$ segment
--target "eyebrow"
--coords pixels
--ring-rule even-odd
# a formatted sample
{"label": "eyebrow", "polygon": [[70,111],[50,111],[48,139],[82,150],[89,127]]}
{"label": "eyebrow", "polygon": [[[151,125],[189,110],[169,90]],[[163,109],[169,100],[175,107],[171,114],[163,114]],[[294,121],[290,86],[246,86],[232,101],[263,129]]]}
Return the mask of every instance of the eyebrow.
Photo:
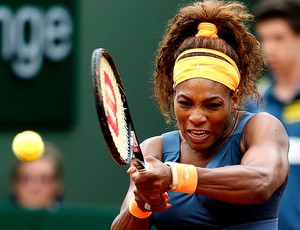
{"label": "eyebrow", "polygon": [[[211,97],[210,97],[204,100],[204,102],[209,102],[215,100],[220,100],[224,101],[224,99],[222,97],[218,96],[213,96]],[[177,99],[181,97],[187,100],[192,100],[192,99],[184,94],[180,93],[182,94],[177,94],[179,95],[175,98]]]}

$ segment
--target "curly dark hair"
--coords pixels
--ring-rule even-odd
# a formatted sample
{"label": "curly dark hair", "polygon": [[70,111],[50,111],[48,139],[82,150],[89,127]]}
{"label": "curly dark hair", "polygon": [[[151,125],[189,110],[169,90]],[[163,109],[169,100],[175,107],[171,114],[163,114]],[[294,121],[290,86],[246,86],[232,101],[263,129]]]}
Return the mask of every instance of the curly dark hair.
{"label": "curly dark hair", "polygon": [[[169,21],[166,32],[161,42],[156,59],[156,67],[154,75],[153,90],[154,95],[167,122],[170,122],[174,116],[173,101],[174,97],[173,80],[173,70],[175,61],[179,54],[185,50],[193,48],[207,48],[217,50],[224,53],[233,59],[236,63],[240,71],[241,79],[237,92],[239,97],[239,109],[243,108],[244,101],[248,96],[251,100],[262,99],[258,91],[256,85],[261,76],[265,66],[261,48],[254,35],[250,33],[246,23],[254,18],[247,10],[244,4],[240,2],[227,2],[216,0],[206,0],[202,2],[197,2],[181,8],[175,17]],[[200,22],[209,22],[214,24],[218,30],[218,39],[204,37],[196,38],[195,35]]]}

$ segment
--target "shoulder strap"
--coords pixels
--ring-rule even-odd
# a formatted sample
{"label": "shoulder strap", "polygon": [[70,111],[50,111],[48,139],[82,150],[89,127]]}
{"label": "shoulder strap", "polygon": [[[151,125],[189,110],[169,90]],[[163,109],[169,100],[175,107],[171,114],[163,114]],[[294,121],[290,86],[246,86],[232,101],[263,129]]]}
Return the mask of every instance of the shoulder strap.
{"label": "shoulder strap", "polygon": [[243,133],[242,132],[244,128],[244,127],[249,120],[251,118],[255,115],[254,114],[249,112],[245,112],[240,121],[239,122],[239,123],[236,129],[233,134],[234,135],[239,133]]}
{"label": "shoulder strap", "polygon": [[173,131],[162,134],[163,140],[163,162],[170,161],[174,162],[175,161],[179,158],[180,148],[180,140],[179,131],[177,130],[175,131]]}

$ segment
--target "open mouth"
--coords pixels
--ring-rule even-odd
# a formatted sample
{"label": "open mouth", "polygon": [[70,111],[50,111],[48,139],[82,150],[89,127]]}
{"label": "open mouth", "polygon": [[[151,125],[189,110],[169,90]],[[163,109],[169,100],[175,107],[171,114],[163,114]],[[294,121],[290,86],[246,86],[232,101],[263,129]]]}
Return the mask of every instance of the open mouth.
{"label": "open mouth", "polygon": [[201,139],[208,137],[209,134],[211,134],[207,131],[201,130],[188,130],[187,132],[192,139],[199,139],[203,140]]}

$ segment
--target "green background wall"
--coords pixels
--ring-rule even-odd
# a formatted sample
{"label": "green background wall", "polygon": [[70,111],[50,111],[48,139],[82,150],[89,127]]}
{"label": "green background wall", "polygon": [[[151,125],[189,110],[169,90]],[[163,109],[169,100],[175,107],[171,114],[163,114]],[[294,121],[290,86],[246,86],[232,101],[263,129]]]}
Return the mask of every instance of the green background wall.
{"label": "green background wall", "polygon": [[[77,57],[76,72],[76,84],[69,87],[74,87],[76,91],[74,99],[74,121],[71,127],[66,129],[49,129],[41,127],[36,129],[46,140],[56,143],[64,154],[65,166],[65,197],[68,202],[75,204],[86,204],[96,206],[109,205],[119,207],[126,192],[128,183],[127,167],[117,166],[110,157],[103,140],[97,120],[92,89],[90,70],[90,60],[92,52],[95,48],[104,47],[109,51],[115,60],[123,79],[136,129],[140,140],[165,132],[167,128],[156,105],[151,97],[151,84],[154,65],[154,59],[159,41],[168,21],[175,13],[179,7],[193,1],[174,0],[77,0],[77,11],[76,26],[78,31],[76,53]],[[11,143],[15,134],[23,130],[19,127],[0,129],[0,199],[7,199],[9,192],[9,174],[11,165],[15,159],[11,150]],[[37,108],[33,113],[39,113]],[[247,1],[253,3],[257,1]]]}

